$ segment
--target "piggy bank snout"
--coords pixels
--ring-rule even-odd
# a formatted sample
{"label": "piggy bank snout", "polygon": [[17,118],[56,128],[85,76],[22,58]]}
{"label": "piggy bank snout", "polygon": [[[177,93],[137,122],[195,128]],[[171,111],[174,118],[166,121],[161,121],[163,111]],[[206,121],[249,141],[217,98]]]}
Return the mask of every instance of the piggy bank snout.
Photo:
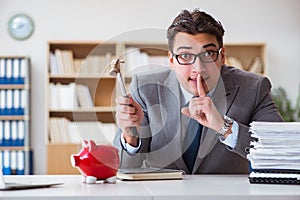
{"label": "piggy bank snout", "polygon": [[75,167],[79,166],[80,156],[73,154],[72,154],[70,158],[72,166]]}

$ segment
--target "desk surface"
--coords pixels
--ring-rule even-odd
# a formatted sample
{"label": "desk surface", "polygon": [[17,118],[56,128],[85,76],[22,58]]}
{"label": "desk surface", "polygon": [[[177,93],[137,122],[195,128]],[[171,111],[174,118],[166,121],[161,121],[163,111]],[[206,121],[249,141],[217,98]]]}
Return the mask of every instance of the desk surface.
{"label": "desk surface", "polygon": [[202,198],[208,200],[218,199],[227,200],[255,199],[256,200],[269,199],[276,200],[280,199],[289,200],[293,200],[300,199],[300,185],[286,185],[250,184],[247,175],[186,175],[183,180],[144,181],[119,181],[115,184],[102,183],[90,184],[81,183],[81,175],[36,175],[32,176],[5,176],[6,181],[33,181],[38,182],[55,181],[62,182],[65,184],[49,188],[30,189],[24,190],[4,191],[0,191],[0,200],[33,199],[75,199],[82,199],[86,200],[95,199],[100,199],[99,197],[106,199],[126,199],[130,200],[137,199],[166,199],[179,200],[198,199]]}

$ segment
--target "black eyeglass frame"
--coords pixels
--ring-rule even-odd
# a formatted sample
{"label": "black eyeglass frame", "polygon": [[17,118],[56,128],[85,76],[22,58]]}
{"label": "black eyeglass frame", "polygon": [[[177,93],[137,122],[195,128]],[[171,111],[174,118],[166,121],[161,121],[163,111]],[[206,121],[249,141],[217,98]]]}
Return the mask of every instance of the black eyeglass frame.
{"label": "black eyeglass frame", "polygon": [[[180,65],[190,65],[195,63],[197,57],[199,57],[200,61],[203,63],[209,63],[214,62],[218,59],[220,52],[221,54],[222,48],[221,46],[219,49],[220,50],[215,51],[211,50],[205,51],[207,52],[203,52],[196,54],[188,54],[190,53],[174,54],[176,53],[172,52],[173,57],[175,57],[177,61]],[[192,61],[187,63],[183,63],[179,61],[178,57],[182,55],[188,55],[193,56],[193,60]],[[216,57],[215,59],[207,60],[209,61],[203,60],[203,57],[200,57],[208,53],[211,52],[216,53]],[[211,55],[210,58],[212,58]]]}

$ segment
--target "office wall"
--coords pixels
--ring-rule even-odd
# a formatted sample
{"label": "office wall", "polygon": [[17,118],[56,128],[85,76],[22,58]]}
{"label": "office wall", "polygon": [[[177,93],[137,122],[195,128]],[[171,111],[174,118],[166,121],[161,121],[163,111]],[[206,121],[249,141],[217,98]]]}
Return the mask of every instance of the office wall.
{"label": "office wall", "polygon": [[[46,113],[46,98],[45,100],[47,65],[47,41],[52,40],[109,40],[113,38],[132,40],[164,41],[166,37],[159,35],[150,35],[134,34],[137,30],[145,28],[155,28],[163,33],[175,15],[184,8],[191,9],[199,7],[211,14],[221,21],[226,30],[225,37],[225,42],[266,42],[267,48],[268,75],[274,87],[281,86],[287,89],[289,98],[295,100],[300,82],[300,60],[298,59],[300,52],[300,1],[296,0],[207,0],[166,0],[162,1],[156,0],[132,0],[126,1],[118,0],[25,0],[0,0],[0,55],[27,55],[31,57],[32,65],[32,126],[31,143],[34,149],[35,159],[35,174],[46,174],[46,149],[45,145]],[[7,34],[7,20],[16,13],[26,13],[33,18],[36,29],[31,38],[25,41],[15,41]]]}

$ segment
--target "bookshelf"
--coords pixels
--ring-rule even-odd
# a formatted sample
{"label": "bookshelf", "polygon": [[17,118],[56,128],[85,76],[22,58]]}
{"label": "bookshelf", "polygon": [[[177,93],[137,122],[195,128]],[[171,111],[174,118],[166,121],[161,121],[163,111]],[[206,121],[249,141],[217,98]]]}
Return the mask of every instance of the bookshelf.
{"label": "bookshelf", "polygon": [[108,131],[111,135],[115,132],[107,129],[112,127],[111,123],[114,123],[115,103],[115,88],[116,78],[108,76],[111,60],[116,58],[118,46],[116,43],[101,43],[100,41],[84,42],[71,41],[67,42],[55,41],[50,41],[48,44],[49,60],[48,65],[48,92],[49,98],[47,114],[48,114],[47,148],[47,168],[48,174],[71,174],[78,173],[78,170],[71,166],[70,155],[74,153],[78,153],[81,148],[80,138],[92,139],[98,141],[98,143],[111,143],[111,137],[106,135]]}
{"label": "bookshelf", "polygon": [[266,47],[265,43],[227,43],[223,46],[225,46],[225,53],[226,59],[225,64],[240,68],[244,70],[249,71],[263,75],[266,75],[267,73],[266,53],[265,52]]}
{"label": "bookshelf", "polygon": [[30,146],[30,60],[28,57],[16,56],[4,57],[0,55],[0,157],[2,164],[2,169],[4,175],[23,175],[32,174],[32,152]]}
{"label": "bookshelf", "polygon": [[[125,64],[122,66],[121,71],[126,81],[126,85],[129,86],[131,74],[135,73],[154,69],[155,68],[168,67],[168,60],[167,56],[168,48],[167,44],[162,43],[132,42],[118,42],[102,43],[99,41],[48,41],[48,48],[49,55],[48,66],[48,80],[47,89],[48,93],[47,112],[48,121],[47,136],[47,162],[48,174],[79,174],[78,170],[71,166],[70,157],[71,153],[77,153],[81,147],[80,140],[65,140],[61,139],[57,141],[51,132],[59,133],[62,138],[65,132],[69,132],[69,137],[77,134],[69,128],[75,126],[81,137],[85,137],[84,134],[94,134],[91,138],[95,138],[100,135],[105,139],[100,142],[109,143],[112,139],[115,130],[110,126],[104,127],[108,124],[114,124],[115,104],[115,98],[119,93],[116,79],[108,75],[111,60],[117,58],[125,60]],[[228,44],[226,47],[226,56],[231,55],[239,59],[246,63],[258,56],[264,61],[264,44]],[[57,92],[53,92],[51,87],[70,86],[76,91],[76,85],[85,85],[91,97],[92,105],[86,104],[83,107],[79,101],[80,96],[75,92],[63,90],[63,93]],[[65,124],[68,128],[60,132],[61,125],[52,125],[56,123],[59,124]],[[67,101],[59,98],[68,96]],[[52,103],[58,98],[60,102]],[[61,102],[63,106],[59,105]]]}

